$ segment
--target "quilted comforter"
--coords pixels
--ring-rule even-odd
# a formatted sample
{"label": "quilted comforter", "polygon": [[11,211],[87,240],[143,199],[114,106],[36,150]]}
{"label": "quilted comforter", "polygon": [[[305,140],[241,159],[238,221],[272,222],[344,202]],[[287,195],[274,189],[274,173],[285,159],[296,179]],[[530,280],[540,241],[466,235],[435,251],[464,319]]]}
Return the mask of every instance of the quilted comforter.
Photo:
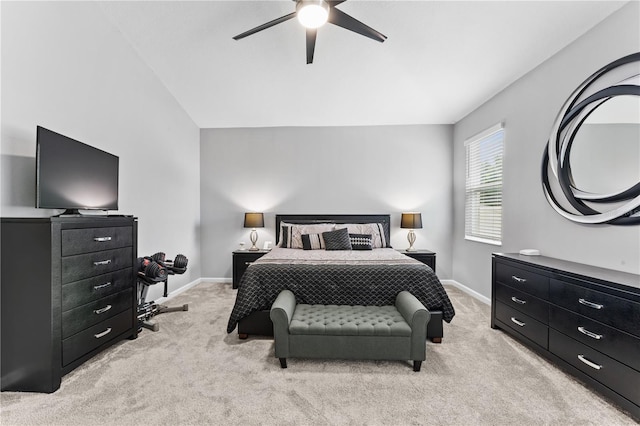
{"label": "quilted comforter", "polygon": [[228,323],[227,332],[231,334],[239,321],[255,311],[269,309],[282,289],[288,289],[294,293],[298,303],[313,304],[357,305],[372,305],[376,306],[393,305],[397,294],[402,290],[410,291],[428,310],[441,310],[445,321],[450,322],[455,315],[455,311],[443,286],[431,268],[392,249],[376,249],[369,251],[341,251],[309,250],[274,248],[271,252],[250,265],[242,277],[238,290],[237,298]]}

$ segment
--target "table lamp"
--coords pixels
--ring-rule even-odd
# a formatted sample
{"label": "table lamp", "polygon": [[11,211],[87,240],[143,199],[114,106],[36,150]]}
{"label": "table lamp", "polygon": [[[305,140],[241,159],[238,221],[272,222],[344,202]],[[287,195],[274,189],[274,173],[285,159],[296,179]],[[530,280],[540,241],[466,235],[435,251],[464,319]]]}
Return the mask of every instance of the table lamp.
{"label": "table lamp", "polygon": [[263,213],[245,213],[244,224],[244,228],[252,228],[250,235],[250,239],[253,245],[248,249],[254,251],[259,250],[256,244],[258,237],[256,228],[264,227],[264,220]]}
{"label": "table lamp", "polygon": [[405,251],[417,251],[413,246],[416,239],[416,236],[413,229],[422,229],[422,224],[421,213],[409,212],[407,213],[402,213],[401,220],[401,228],[405,229],[409,229],[409,234],[408,232],[407,238],[409,242],[409,246]]}

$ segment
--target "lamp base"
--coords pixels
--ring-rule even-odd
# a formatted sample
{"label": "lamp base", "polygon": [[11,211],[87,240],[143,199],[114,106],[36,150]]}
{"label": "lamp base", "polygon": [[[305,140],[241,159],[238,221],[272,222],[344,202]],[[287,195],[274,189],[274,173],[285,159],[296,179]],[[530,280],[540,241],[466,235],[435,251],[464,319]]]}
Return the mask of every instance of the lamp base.
{"label": "lamp base", "polygon": [[251,251],[256,251],[260,249],[256,246],[256,244],[258,237],[256,229],[255,228],[251,230],[250,237],[250,238],[252,245],[249,249]]}
{"label": "lamp base", "polygon": [[411,229],[408,234],[407,237],[409,243],[409,247],[405,250],[409,252],[417,251],[417,249],[413,247],[413,245],[416,239],[416,236],[413,229]]}
{"label": "lamp base", "polygon": [[415,252],[419,250],[413,247],[410,247],[408,248],[404,251],[411,252]]}

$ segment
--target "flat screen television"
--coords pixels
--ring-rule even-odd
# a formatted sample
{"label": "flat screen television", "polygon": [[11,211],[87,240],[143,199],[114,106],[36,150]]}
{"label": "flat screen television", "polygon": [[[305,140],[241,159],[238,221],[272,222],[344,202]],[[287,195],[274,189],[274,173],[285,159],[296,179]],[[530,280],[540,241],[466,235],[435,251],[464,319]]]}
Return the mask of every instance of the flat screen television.
{"label": "flat screen television", "polygon": [[42,127],[38,126],[37,131],[36,164],[36,207],[50,209],[67,209],[62,215],[78,215],[80,210],[118,210],[118,185],[119,157]]}

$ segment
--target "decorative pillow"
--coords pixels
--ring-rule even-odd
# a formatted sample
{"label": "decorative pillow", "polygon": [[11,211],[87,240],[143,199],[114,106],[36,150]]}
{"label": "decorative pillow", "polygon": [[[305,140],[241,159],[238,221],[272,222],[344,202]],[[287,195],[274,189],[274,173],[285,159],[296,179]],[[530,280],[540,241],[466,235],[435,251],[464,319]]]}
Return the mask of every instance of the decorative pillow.
{"label": "decorative pillow", "polygon": [[302,236],[304,234],[319,234],[323,232],[335,230],[335,224],[331,223],[309,224],[294,224],[281,222],[281,238],[279,246],[285,248],[292,248],[303,249]]}
{"label": "decorative pillow", "polygon": [[290,247],[291,241],[289,235],[290,237],[290,230],[291,226],[282,226],[280,232],[280,240],[278,246],[283,248],[287,248]]}
{"label": "decorative pillow", "polygon": [[349,234],[350,242],[353,250],[372,250],[372,234]]}
{"label": "decorative pillow", "polygon": [[352,248],[349,236],[348,230],[345,228],[334,231],[324,232],[323,231],[322,236],[324,240],[326,250],[351,250]]}
{"label": "decorative pillow", "polygon": [[367,223],[365,224],[340,224],[336,225],[336,229],[346,228],[350,234],[370,234],[372,238],[372,248],[383,248],[390,247],[384,232],[384,225],[381,223]]}
{"label": "decorative pillow", "polygon": [[[287,229],[293,224],[282,222],[280,224],[278,243],[278,245],[276,246],[286,248],[291,244],[287,244],[288,240],[289,242],[291,240],[287,237],[290,235],[290,229]],[[286,230],[284,229],[287,228]]]}
{"label": "decorative pillow", "polygon": [[321,234],[303,234],[301,237],[304,250],[316,250],[325,248],[324,240]]}

